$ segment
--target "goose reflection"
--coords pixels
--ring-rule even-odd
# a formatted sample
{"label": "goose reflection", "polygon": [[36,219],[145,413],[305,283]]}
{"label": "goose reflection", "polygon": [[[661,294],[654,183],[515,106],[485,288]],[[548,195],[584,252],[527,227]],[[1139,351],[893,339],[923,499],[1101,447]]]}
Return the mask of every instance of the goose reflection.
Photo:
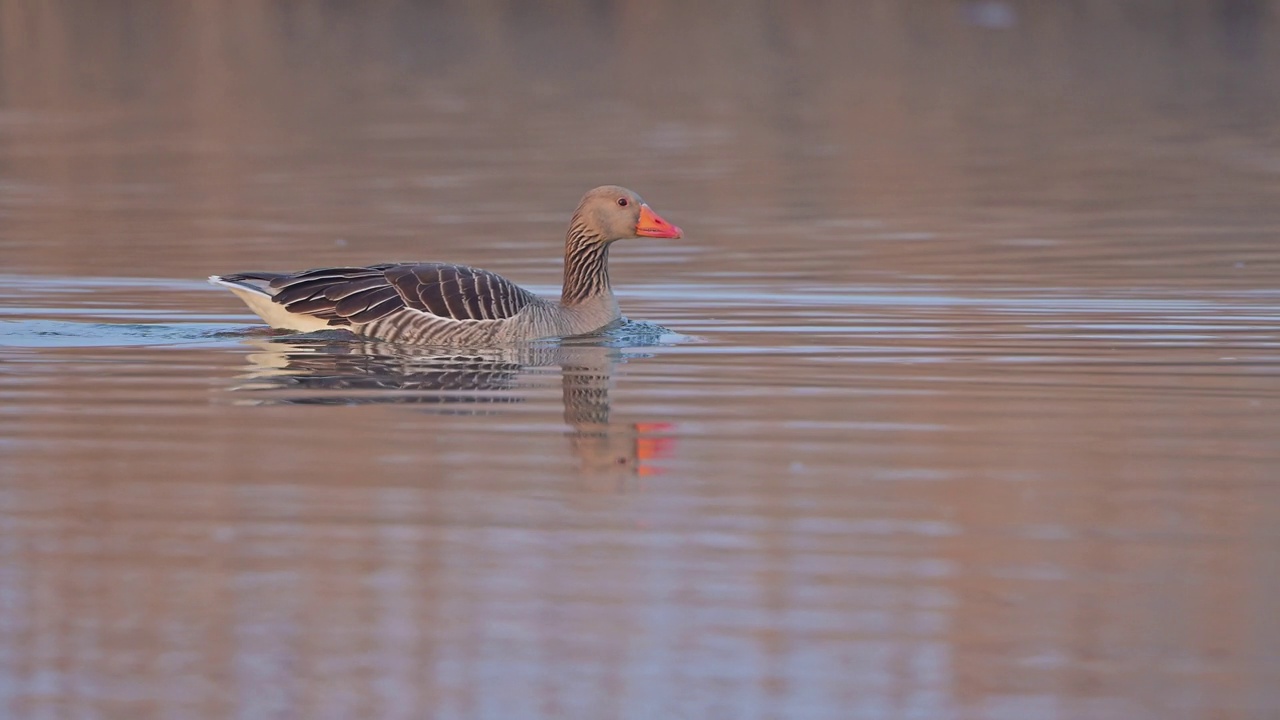
{"label": "goose reflection", "polygon": [[617,422],[612,419],[610,395],[615,365],[640,355],[624,355],[619,349],[596,345],[546,345],[482,350],[426,349],[344,339],[276,338],[245,340],[259,349],[246,357],[252,366],[232,390],[245,395],[237,401],[256,404],[289,405],[413,404],[431,408],[432,412],[475,415],[507,412],[510,405],[522,403],[547,385],[548,369],[558,368],[568,443],[584,475],[649,475],[659,472],[654,462],[670,455],[674,439],[667,436],[673,426],[665,422]]}

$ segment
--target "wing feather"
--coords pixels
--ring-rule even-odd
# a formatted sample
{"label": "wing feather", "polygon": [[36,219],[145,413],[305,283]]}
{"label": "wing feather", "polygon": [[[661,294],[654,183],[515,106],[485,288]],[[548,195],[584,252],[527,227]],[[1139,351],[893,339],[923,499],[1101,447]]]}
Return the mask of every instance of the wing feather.
{"label": "wing feather", "polygon": [[443,317],[452,317],[443,293],[442,282],[419,282],[414,288],[418,303],[418,308],[435,315]]}
{"label": "wing feather", "polygon": [[[467,302],[468,310],[472,317],[480,319],[488,319],[488,311],[496,305],[495,298],[488,297],[486,293],[481,290],[479,274],[470,276],[470,288],[467,294]],[[465,281],[460,280],[460,284],[465,284]]]}
{"label": "wing feather", "polygon": [[360,324],[365,324],[381,318],[405,308],[395,295],[370,305],[366,308],[352,314],[348,318],[351,323]]}
{"label": "wing feather", "polygon": [[320,268],[289,275],[271,276],[269,286],[276,291],[273,301],[284,306],[289,312],[313,316],[338,326],[369,323],[405,309],[453,320],[495,320],[509,318],[537,300],[536,296],[495,273],[464,266],[429,263],[425,264],[387,264],[364,267]]}
{"label": "wing feather", "polygon": [[385,275],[379,274],[363,278],[351,280],[337,285],[331,285],[325,288],[324,295],[331,300],[340,301],[352,295],[370,290],[381,289],[387,289],[387,281]]}
{"label": "wing feather", "polygon": [[346,317],[353,316],[358,313],[365,312],[371,308],[387,301],[399,299],[399,294],[394,287],[384,284],[363,289],[347,295],[340,300],[333,306],[335,314]]}

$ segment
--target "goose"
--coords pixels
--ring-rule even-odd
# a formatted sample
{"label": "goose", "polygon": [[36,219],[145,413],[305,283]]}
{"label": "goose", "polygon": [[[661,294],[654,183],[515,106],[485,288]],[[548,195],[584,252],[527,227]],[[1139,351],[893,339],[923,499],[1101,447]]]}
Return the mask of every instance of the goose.
{"label": "goose", "polygon": [[232,291],[272,328],[308,332],[339,328],[380,341],[412,345],[488,346],[591,334],[622,318],[610,284],[607,265],[609,246],[617,240],[639,237],[679,239],[683,231],[654,212],[637,193],[619,186],[600,186],[585,194],[572,217],[565,240],[563,286],[559,301],[543,298],[490,271],[448,263],[386,263],[360,267],[317,268],[294,273],[258,272],[254,271],[210,276],[209,281]]}

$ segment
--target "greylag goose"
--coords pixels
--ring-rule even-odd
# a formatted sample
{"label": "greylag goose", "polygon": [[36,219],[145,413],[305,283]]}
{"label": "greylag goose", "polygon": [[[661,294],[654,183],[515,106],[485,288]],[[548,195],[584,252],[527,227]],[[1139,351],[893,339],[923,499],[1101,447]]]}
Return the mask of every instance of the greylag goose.
{"label": "greylag goose", "polygon": [[337,328],[386,342],[426,345],[481,346],[586,334],[602,329],[622,317],[609,280],[607,264],[609,246],[615,241],[632,237],[681,238],[682,231],[656,214],[636,193],[618,186],[601,186],[585,194],[569,224],[565,245],[562,293],[559,302],[541,297],[492,272],[465,266],[440,263],[392,263],[358,267],[319,268],[295,273],[247,272],[209,277],[211,283],[228,288],[273,328],[307,332]]}

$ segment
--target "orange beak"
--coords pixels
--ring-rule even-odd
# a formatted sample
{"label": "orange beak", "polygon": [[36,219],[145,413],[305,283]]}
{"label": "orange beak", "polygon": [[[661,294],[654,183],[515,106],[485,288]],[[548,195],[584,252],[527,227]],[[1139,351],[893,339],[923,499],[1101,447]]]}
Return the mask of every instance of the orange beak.
{"label": "orange beak", "polygon": [[682,232],[680,228],[668,222],[653,212],[647,204],[640,204],[640,215],[635,228],[635,235],[644,237],[665,238],[682,238]]}

